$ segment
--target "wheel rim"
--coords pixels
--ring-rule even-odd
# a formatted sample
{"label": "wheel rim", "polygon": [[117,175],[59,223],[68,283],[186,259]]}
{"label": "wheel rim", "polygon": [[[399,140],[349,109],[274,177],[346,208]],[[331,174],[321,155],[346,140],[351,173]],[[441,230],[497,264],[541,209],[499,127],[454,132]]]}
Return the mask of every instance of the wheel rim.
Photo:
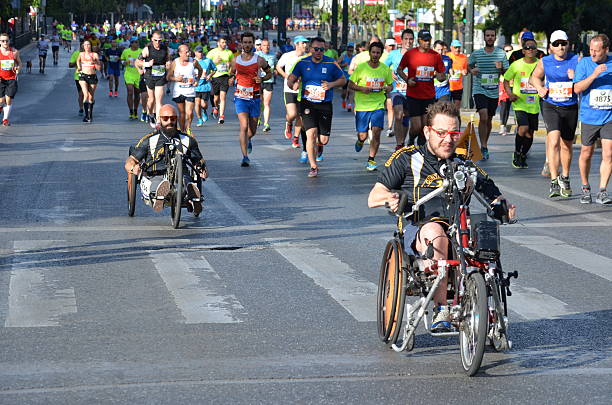
{"label": "wheel rim", "polygon": [[[479,315],[475,309],[474,300],[474,296],[470,295],[466,298],[462,332],[463,337],[462,342],[463,350],[461,350],[464,363],[467,367],[470,367],[475,356],[477,341],[476,342],[477,333],[476,329],[479,321]],[[477,294],[476,289],[472,289],[471,293],[475,295]]]}

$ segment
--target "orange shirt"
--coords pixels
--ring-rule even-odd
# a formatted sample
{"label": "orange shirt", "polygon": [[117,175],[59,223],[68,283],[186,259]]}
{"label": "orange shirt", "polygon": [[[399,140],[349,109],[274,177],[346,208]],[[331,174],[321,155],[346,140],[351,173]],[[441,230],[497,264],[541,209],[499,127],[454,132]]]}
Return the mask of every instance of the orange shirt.
{"label": "orange shirt", "polygon": [[456,55],[449,51],[446,55],[450,57],[453,62],[452,67],[454,74],[449,76],[450,91],[460,90],[463,89],[463,76],[462,71],[467,70],[468,66],[468,59],[466,55],[462,54]]}

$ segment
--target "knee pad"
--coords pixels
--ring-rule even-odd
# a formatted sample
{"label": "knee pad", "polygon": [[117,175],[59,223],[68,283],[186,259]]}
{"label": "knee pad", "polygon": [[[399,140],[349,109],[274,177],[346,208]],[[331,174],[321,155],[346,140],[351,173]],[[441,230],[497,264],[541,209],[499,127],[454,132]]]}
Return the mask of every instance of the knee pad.
{"label": "knee pad", "polygon": [[404,127],[408,127],[410,122],[410,117],[406,116],[405,115],[402,119],[402,124]]}

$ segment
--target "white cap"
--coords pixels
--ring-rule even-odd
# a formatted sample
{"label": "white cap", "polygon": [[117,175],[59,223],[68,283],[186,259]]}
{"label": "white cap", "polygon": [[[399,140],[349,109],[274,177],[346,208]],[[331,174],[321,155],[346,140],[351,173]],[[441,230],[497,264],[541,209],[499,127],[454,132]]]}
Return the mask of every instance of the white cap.
{"label": "white cap", "polygon": [[566,33],[564,31],[560,30],[555,30],[551,35],[550,39],[550,43],[552,43],[558,40],[561,40],[568,41],[568,37]]}
{"label": "white cap", "polygon": [[259,45],[263,42],[262,41],[261,39],[257,39],[255,42],[255,45]]}
{"label": "white cap", "polygon": [[396,45],[396,43],[394,39],[388,38],[390,39],[386,39],[385,44],[386,46],[395,45]]}

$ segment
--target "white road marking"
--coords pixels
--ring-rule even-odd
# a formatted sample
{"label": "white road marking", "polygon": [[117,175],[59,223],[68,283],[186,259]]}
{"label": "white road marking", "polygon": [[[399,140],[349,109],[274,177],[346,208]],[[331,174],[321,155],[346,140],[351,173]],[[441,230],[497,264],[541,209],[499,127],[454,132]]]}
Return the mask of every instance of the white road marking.
{"label": "white road marking", "polygon": [[259,225],[258,221],[249,213],[238,204],[231,199],[213,180],[207,179],[204,185],[205,193],[207,192],[215,195],[217,200],[222,202],[223,205],[241,222],[245,225]]}
{"label": "white road marking", "polygon": [[571,265],[575,267],[608,280],[612,282],[612,259],[607,257],[602,256],[566,243],[562,241],[546,236],[503,236],[504,239],[520,245],[554,259]]}
{"label": "white road marking", "polygon": [[590,319],[593,317],[570,310],[568,304],[553,297],[535,288],[529,287],[522,287],[513,283],[511,288],[512,296],[508,297],[508,305],[510,310],[518,314],[522,317],[528,320],[557,319],[555,318],[572,319]]}
{"label": "white road marking", "polygon": [[[23,268],[15,258],[13,262],[9,283],[8,307],[7,316],[5,320],[5,327],[36,327],[59,326],[60,316],[78,312],[75,294],[73,287],[58,289],[54,280],[48,279],[49,270],[44,268]],[[31,241],[15,241],[13,250],[16,256],[21,253],[40,250],[55,247],[63,241]]]}
{"label": "white road marking", "polygon": [[376,321],[376,300],[377,286],[369,281],[361,279],[355,270],[329,253],[318,248],[308,247],[285,247],[280,244],[272,244],[277,251],[294,266],[308,276],[318,285],[326,290],[330,296],[346,309],[356,320],[361,322]]}
{"label": "white road marking", "polygon": [[244,308],[235,296],[226,292],[227,288],[207,260],[202,256],[192,259],[180,253],[174,253],[150,251],[149,254],[159,274],[173,297],[176,304],[184,318],[184,323],[188,324],[209,323],[237,323],[242,322],[242,318],[246,313]]}
{"label": "white road marking", "polygon": [[276,144],[270,144],[266,145],[262,145],[262,147],[280,151],[285,151],[289,149],[287,148],[289,147]]}

